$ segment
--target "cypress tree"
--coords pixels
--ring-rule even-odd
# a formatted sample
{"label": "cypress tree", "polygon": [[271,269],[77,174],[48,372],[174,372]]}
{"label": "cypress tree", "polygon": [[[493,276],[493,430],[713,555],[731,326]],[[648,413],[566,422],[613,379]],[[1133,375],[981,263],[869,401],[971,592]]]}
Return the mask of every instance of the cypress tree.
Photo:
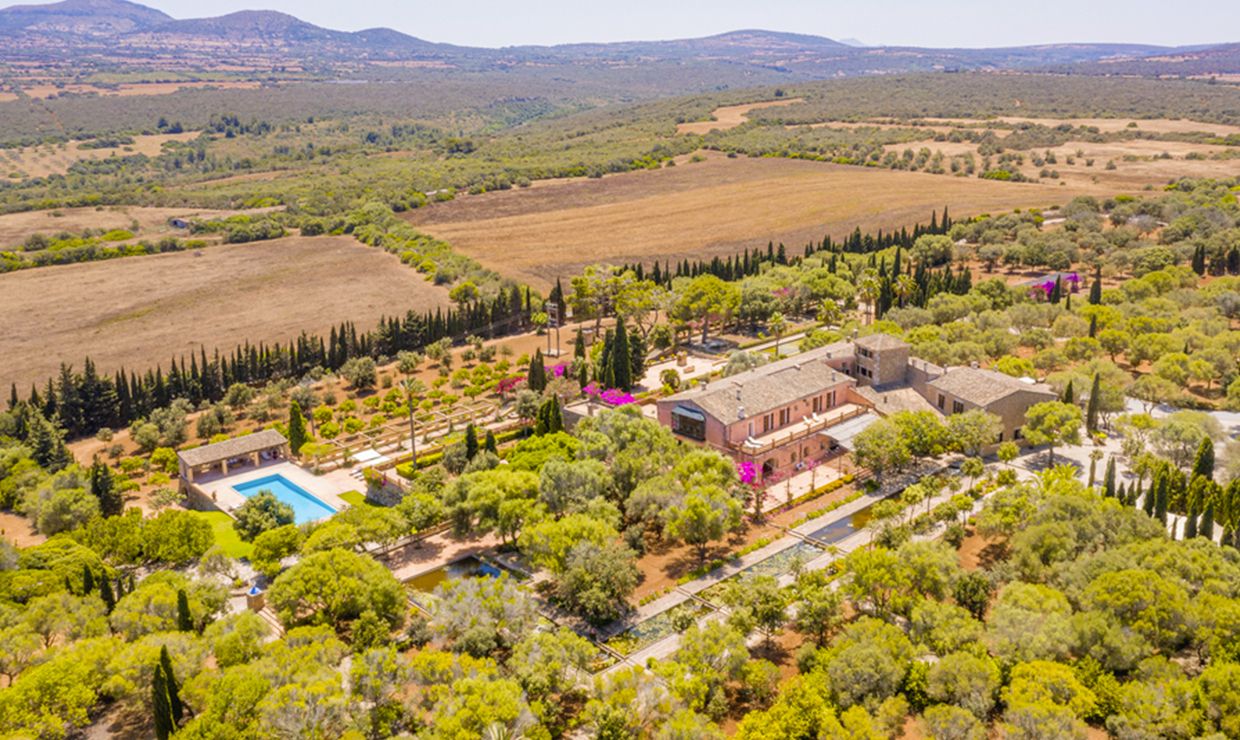
{"label": "cypress tree", "polygon": [[116,601],[110,582],[105,573],[100,580],[100,595],[105,607],[106,613],[111,614],[114,609]]}
{"label": "cypress tree", "polygon": [[294,399],[290,404],[289,410],[288,437],[290,449],[293,455],[299,455],[301,449],[308,441],[305,418],[298,402]]}
{"label": "cypress tree", "polygon": [[1104,478],[1103,492],[1105,497],[1110,498],[1115,497],[1116,493],[1116,464],[1113,456],[1108,458],[1108,461]]}
{"label": "cypress tree", "polygon": [[1205,507],[1199,525],[1199,535],[1213,541],[1214,533],[1214,504],[1211,500]]}
{"label": "cypress tree", "polygon": [[168,651],[166,645],[161,647],[160,664],[163,670],[165,684],[173,727],[179,723],[183,717],[184,709],[179,694],[179,686],[175,678]]}
{"label": "cypress tree", "polygon": [[543,356],[540,349],[536,349],[535,355],[531,358],[527,378],[527,384],[530,389],[540,392],[546,389],[547,381]]}
{"label": "cypress tree", "polygon": [[1094,280],[1091,284],[1088,299],[1088,303],[1092,305],[1100,305],[1102,296],[1101,269],[1100,266],[1096,268]]}
{"label": "cypress tree", "polygon": [[93,572],[90,570],[89,566],[84,564],[83,567],[83,595],[89,594],[93,592],[95,588],[95,580]]}
{"label": "cypress tree", "polygon": [[633,385],[632,365],[632,359],[627,332],[623,318],[619,318],[617,323],[613,339],[611,357],[613,387],[627,392]]}
{"label": "cypress tree", "polygon": [[1075,405],[1075,394],[1072,380],[1069,380],[1064,390],[1061,400],[1065,404]]}
{"label": "cypress tree", "polygon": [[152,685],[152,711],[155,733],[157,740],[168,740],[174,730],[174,726],[167,687],[161,660],[155,667]]}
{"label": "cypress tree", "polygon": [[1095,373],[1093,379],[1089,398],[1087,403],[1086,422],[1087,431],[1092,434],[1096,433],[1100,407],[1100,373]]}
{"label": "cypress tree", "polygon": [[1097,330],[1098,326],[1097,315],[1091,315],[1089,324],[1088,337],[1092,338],[1096,338]]}
{"label": "cypress tree", "polygon": [[574,357],[584,361],[587,356],[586,344],[585,343],[584,334],[580,327],[577,330],[574,342]]}
{"label": "cypress tree", "polygon": [[1158,488],[1154,506],[1155,510],[1155,516],[1159,521],[1165,525],[1168,520],[1169,496],[1169,481],[1164,477]]}
{"label": "cypress tree", "polygon": [[479,442],[475,425],[471,422],[466,428],[464,444],[465,444],[466,456],[468,460],[473,460],[479,452]]}
{"label": "cypress tree", "polygon": [[1215,460],[1213,441],[1207,436],[1202,439],[1196,454],[1192,470],[1192,477],[1202,476],[1209,480],[1213,480],[1213,476]]}
{"label": "cypress tree", "polygon": [[1198,515],[1196,509],[1190,508],[1187,515],[1184,533],[1184,538],[1187,539],[1195,538],[1198,533]]}
{"label": "cypress tree", "polygon": [[498,455],[498,448],[496,436],[492,430],[488,429],[485,436],[484,449],[488,452]]}
{"label": "cypress tree", "polygon": [[[1155,506],[1155,502],[1158,497],[1158,490],[1160,486],[1165,485],[1160,471],[1151,482],[1151,487],[1145,494],[1142,501],[1142,507],[1144,512],[1151,517],[1154,516]],[[1140,490],[1140,481],[1139,486],[1138,490]]]}
{"label": "cypress tree", "polygon": [[96,458],[92,463],[89,473],[90,492],[98,499],[101,513],[106,517],[122,514],[124,503],[122,494],[116,487],[110,468],[101,459]]}
{"label": "cypress tree", "polygon": [[646,366],[646,349],[645,342],[638,334],[633,334],[629,338],[631,378],[635,385],[639,379],[644,377]]}
{"label": "cypress tree", "polygon": [[177,596],[177,628],[179,631],[188,632],[193,630],[193,623],[188,601],[187,595],[184,589],[178,589]]}

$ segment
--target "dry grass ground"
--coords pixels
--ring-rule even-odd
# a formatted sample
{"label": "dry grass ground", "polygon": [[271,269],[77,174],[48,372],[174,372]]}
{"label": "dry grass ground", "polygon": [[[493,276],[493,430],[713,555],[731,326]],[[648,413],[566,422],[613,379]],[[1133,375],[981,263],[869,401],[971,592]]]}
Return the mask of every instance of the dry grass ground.
{"label": "dry grass ground", "polygon": [[[250,211],[193,209],[189,208],[164,208],[129,206],[108,206],[95,208],[73,208],[23,212],[0,215],[0,248],[8,248],[22,244],[26,238],[34,234],[54,235],[63,232],[76,234],[88,229],[127,229],[144,239],[153,240],[167,235],[188,236],[187,230],[171,228],[168,221],[174,217],[209,220],[244,213],[258,213],[274,209],[255,209]],[[136,221],[137,229],[132,228]]]}
{"label": "dry grass ground", "polygon": [[[998,117],[993,119],[943,119],[927,118],[922,120],[928,123],[937,123],[973,126],[991,121],[1013,124],[1028,123],[1054,127],[1063,124],[1095,127],[1104,133],[1134,130],[1155,133],[1176,133],[1205,132],[1221,136],[1234,133],[1240,133],[1240,126],[1194,121],[1186,119],[1140,119],[1118,118],[1063,118],[1059,119],[1016,117]],[[1130,129],[1129,123],[1136,123],[1135,129]]]}
{"label": "dry grass ground", "polygon": [[591,263],[729,255],[776,240],[796,250],[828,233],[840,238],[859,226],[864,230],[897,228],[928,220],[931,210],[948,206],[959,216],[1024,207],[1044,207],[1065,202],[1076,194],[1105,192],[1087,183],[1075,188],[1048,184],[1021,184],[780,159],[732,159],[712,154],[706,161],[653,171],[639,171],[602,178],[562,181],[540,187],[471,196],[411,212],[407,217],[421,229],[451,242],[455,248],[493,269],[543,288]]}
{"label": "dry grass ground", "polygon": [[141,135],[135,136],[133,145],[96,149],[78,148],[83,142],[75,140],[56,144],[48,144],[0,151],[0,177],[11,179],[35,178],[67,173],[72,165],[78,161],[106,159],[113,156],[127,156],[141,154],[151,157],[159,155],[164,143],[172,141],[189,141],[199,136],[199,132],[186,132],[177,134]]}
{"label": "dry grass ground", "polygon": [[791,98],[791,99],[768,101],[763,102],[721,107],[714,110],[712,114],[713,120],[709,121],[690,122],[678,124],[677,132],[681,134],[706,134],[713,130],[727,130],[741,125],[749,120],[747,114],[752,111],[804,102],[802,98]]}
{"label": "dry grass ground", "polygon": [[25,87],[23,91],[28,97],[39,99],[54,97],[62,93],[91,94],[126,97],[160,95],[167,95],[186,89],[212,88],[229,89],[256,89],[262,84],[257,81],[173,81],[169,82],[145,82],[123,83],[112,86],[101,86],[92,84],[72,83],[61,86],[50,84],[36,84]]}
{"label": "dry grass ground", "polygon": [[5,318],[5,330],[0,336],[0,387],[13,382],[26,389],[32,381],[41,383],[64,362],[79,366],[87,353],[103,371],[111,372],[121,365],[143,369],[203,346],[230,351],[237,343],[287,341],[302,331],[325,334],[343,319],[354,320],[361,330],[370,328],[380,317],[447,305],[446,291],[428,284],[419,273],[403,265],[394,256],[344,237],[289,238],[243,245],[223,245],[204,250],[28,270],[0,276],[0,312]]}

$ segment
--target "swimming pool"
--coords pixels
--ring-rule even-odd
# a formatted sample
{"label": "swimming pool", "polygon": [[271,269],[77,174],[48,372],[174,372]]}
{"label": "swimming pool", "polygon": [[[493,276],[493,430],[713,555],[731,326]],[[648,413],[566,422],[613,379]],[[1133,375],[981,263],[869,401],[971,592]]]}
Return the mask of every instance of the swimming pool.
{"label": "swimming pool", "polygon": [[296,525],[329,517],[337,511],[281,475],[277,474],[234,485],[233,489],[245,498],[249,498],[264,490],[271,492],[276,498],[292,507]]}

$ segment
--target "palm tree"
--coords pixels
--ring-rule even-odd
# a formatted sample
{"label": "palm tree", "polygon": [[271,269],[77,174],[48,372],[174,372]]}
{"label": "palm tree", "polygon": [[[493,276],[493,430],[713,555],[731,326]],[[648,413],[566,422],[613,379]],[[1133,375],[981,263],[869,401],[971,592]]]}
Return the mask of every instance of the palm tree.
{"label": "palm tree", "polygon": [[880,292],[880,284],[878,278],[873,274],[868,272],[858,281],[858,297],[867,305],[867,316],[870,317],[874,316],[875,305]]}
{"label": "palm tree", "polygon": [[408,414],[410,433],[411,457],[415,470],[417,465],[416,433],[414,413],[415,406],[414,399],[426,391],[425,385],[419,380],[415,378],[405,378],[399,384],[404,393]]}
{"label": "palm tree", "polygon": [[775,357],[779,359],[779,346],[781,338],[787,327],[787,323],[783,313],[777,311],[771,315],[767,322],[768,330],[772,332],[775,336]]}
{"label": "palm tree", "polygon": [[908,297],[914,294],[917,289],[917,284],[913,277],[907,274],[902,274],[896,280],[893,289],[899,300],[900,308],[904,307]]}

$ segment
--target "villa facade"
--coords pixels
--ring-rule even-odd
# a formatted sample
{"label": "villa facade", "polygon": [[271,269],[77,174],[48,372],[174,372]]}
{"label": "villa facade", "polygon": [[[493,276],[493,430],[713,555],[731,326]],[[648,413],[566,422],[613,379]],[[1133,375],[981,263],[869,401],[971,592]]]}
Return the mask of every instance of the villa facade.
{"label": "villa facade", "polygon": [[1002,432],[995,441],[1020,440],[1025,411],[1034,404],[1057,398],[1047,385],[976,367],[941,367],[911,356],[909,344],[887,334],[874,334],[821,347],[661,399],[657,405],[659,421],[679,437],[719,450],[740,462],[752,462],[763,479],[793,473],[851,449],[853,438],[880,417],[903,410],[930,410],[946,416],[979,408],[999,418]]}

